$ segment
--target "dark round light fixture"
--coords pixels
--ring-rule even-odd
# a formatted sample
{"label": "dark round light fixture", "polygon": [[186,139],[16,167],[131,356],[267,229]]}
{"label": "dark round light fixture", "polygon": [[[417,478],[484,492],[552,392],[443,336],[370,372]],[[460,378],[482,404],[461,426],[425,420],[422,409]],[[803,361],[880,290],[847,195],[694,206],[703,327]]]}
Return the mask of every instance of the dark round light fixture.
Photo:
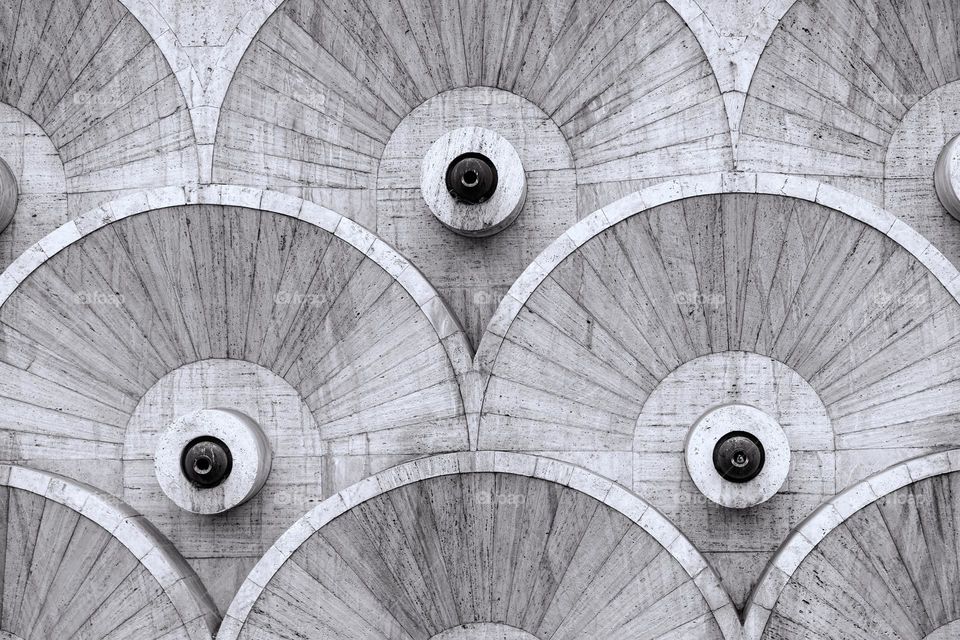
{"label": "dark round light fixture", "polygon": [[207,489],[217,487],[226,480],[232,469],[232,456],[228,447],[220,440],[212,436],[204,436],[191,440],[183,450],[181,457],[181,468],[185,477],[197,487]]}
{"label": "dark round light fixture", "polygon": [[498,182],[498,174],[495,166],[487,157],[479,153],[471,152],[460,155],[453,160],[448,167],[445,180],[447,189],[454,199],[465,204],[480,204],[488,200],[496,190]]}
{"label": "dark round light fixture", "polygon": [[745,483],[757,477],[763,468],[765,459],[765,453],[762,443],[753,435],[744,431],[734,431],[722,436],[714,447],[713,456],[714,466],[723,479],[736,483]]}

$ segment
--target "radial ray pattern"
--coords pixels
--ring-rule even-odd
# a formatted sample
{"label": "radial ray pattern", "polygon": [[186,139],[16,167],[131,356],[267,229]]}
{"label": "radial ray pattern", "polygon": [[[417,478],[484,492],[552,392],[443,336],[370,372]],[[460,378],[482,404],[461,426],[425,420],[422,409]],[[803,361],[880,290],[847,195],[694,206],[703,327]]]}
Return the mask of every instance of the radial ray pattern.
{"label": "radial ray pattern", "polygon": [[178,554],[141,516],[116,498],[69,480],[19,467],[0,466],[0,637],[24,640],[111,638],[210,640],[219,619],[195,575]]}
{"label": "radial ray pattern", "polygon": [[194,182],[197,178],[197,157],[191,119],[177,79],[160,50],[138,21],[118,0],[34,0],[22,2],[4,2],[0,10],[0,100],[24,112],[43,128],[61,156],[74,211],[80,211],[120,190]]}
{"label": "radial ray pattern", "polygon": [[949,445],[949,428],[958,412],[952,363],[960,337],[960,310],[954,297],[907,251],[880,232],[852,218],[813,203],[775,196],[731,194],[682,200],[630,218],[597,235],[562,261],[534,292],[512,322],[495,361],[484,405],[480,444],[488,448],[630,451],[641,406],[659,382],[680,365],[704,354],[737,351],[757,352],[790,366],[817,391],[833,421],[838,449]]}
{"label": "radial ray pattern", "polygon": [[[0,308],[4,345],[2,360],[7,380],[0,401],[6,415],[3,458],[69,469],[96,484],[110,486],[117,480],[127,422],[143,394],[161,377],[185,364],[213,358],[247,360],[271,370],[295,388],[309,407],[330,453],[394,456],[466,447],[466,430],[455,372],[437,331],[410,293],[384,268],[338,236],[298,218],[250,209],[204,205],[172,208],[135,215],[101,228],[64,249],[30,275]],[[83,464],[92,458],[101,461],[97,474]]]}
{"label": "radial ray pattern", "polygon": [[819,176],[878,202],[882,201],[884,166],[891,138],[911,107],[937,88],[960,79],[960,53],[956,46],[960,9],[956,2],[896,2],[892,0],[800,0],[788,11],[772,35],[758,65],[747,98],[741,127],[738,166],[746,170],[772,170]]}
{"label": "radial ray pattern", "polygon": [[575,489],[536,478],[500,473],[468,473],[437,477],[401,487],[368,500],[328,523],[303,543],[271,578],[245,619],[239,638],[288,638],[292,632],[310,637],[426,639],[452,637],[449,630],[476,623],[498,623],[526,632],[515,636],[548,639],[719,639],[723,636],[697,585],[663,546],[623,514]]}
{"label": "radial ray pattern", "polygon": [[486,86],[510,91],[536,104],[560,127],[575,157],[579,181],[590,204],[636,188],[642,181],[673,174],[671,168],[683,164],[689,172],[708,171],[730,166],[729,136],[722,102],[710,64],[692,33],[666,1],[634,0],[627,2],[432,2],[374,2],[287,0],[261,29],[239,67],[222,109],[215,159],[215,178],[243,183],[270,181],[277,186],[334,207],[362,220],[377,208],[373,191],[379,160],[392,132],[410,111],[438,93],[460,87]]}
{"label": "radial ray pattern", "polygon": [[[933,638],[953,637],[946,627],[960,617],[960,600],[958,560],[960,556],[960,473],[955,472],[922,480],[890,494],[864,508],[835,529],[808,555],[785,587],[770,618],[763,638],[773,640],[812,638],[854,640]],[[943,627],[940,635],[933,633]]]}
{"label": "radial ray pattern", "polygon": [[[709,557],[737,603],[743,603],[772,554],[788,535],[827,496],[889,463],[960,442],[954,427],[960,406],[954,363],[960,348],[960,307],[934,274],[893,239],[851,216],[808,201],[771,195],[727,194],[678,200],[629,217],[585,239],[553,268],[515,313],[499,319],[505,335],[495,355],[481,353],[492,362],[481,413],[479,444],[482,449],[528,451],[572,461],[629,485],[671,517]],[[744,402],[761,408],[783,424],[792,455],[786,485],[769,501],[750,509],[727,510],[706,499],[693,484],[684,458],[685,434],[711,403]],[[772,385],[762,382],[774,369],[778,372]]]}

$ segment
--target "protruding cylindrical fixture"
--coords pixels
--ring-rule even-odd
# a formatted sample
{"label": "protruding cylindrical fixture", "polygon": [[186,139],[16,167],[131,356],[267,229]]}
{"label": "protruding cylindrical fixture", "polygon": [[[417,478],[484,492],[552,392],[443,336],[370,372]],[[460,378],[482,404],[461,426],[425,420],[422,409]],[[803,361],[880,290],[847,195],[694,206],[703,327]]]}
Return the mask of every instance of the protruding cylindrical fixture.
{"label": "protruding cylindrical fixture", "polygon": [[496,190],[498,181],[497,169],[487,157],[479,153],[470,152],[460,155],[452,161],[447,170],[446,177],[446,185],[449,192],[458,202],[469,204],[480,204],[488,200]]}
{"label": "protruding cylindrical fixture", "polygon": [[191,483],[202,488],[212,488],[220,485],[228,478],[232,469],[232,455],[229,448],[220,439],[210,436],[201,436],[191,441],[184,449],[181,456],[181,468],[183,473]]}
{"label": "protruding cylindrical fixture", "polygon": [[934,175],[935,189],[940,201],[944,207],[951,215],[960,220],[960,134],[951,139],[945,146],[938,158]]}
{"label": "protruding cylindrical fixture", "polygon": [[271,467],[272,453],[267,437],[255,421],[240,411],[223,408],[206,408],[194,411],[175,420],[159,436],[156,448],[154,464],[156,477],[162,491],[176,504],[187,511],[198,514],[212,514],[221,513],[242,504],[257,494],[266,482]]}
{"label": "protruding cylindrical fixture", "polygon": [[758,476],[764,466],[765,454],[762,443],[752,434],[742,431],[733,431],[722,436],[714,447],[713,458],[715,468],[722,478],[731,482],[740,483],[748,482]]}
{"label": "protruding cylindrical fixture", "polygon": [[448,132],[436,140],[428,150],[421,166],[421,193],[430,210],[440,223],[455,233],[474,238],[491,236],[509,227],[519,215],[526,199],[526,178],[520,157],[509,141],[493,131],[477,127],[463,127]]}
{"label": "protruding cylindrical fixture", "polygon": [[754,507],[773,497],[783,485],[789,472],[791,455],[789,443],[783,430],[774,418],[762,410],[747,404],[731,403],[716,406],[703,413],[690,428],[684,447],[684,456],[688,472],[695,485],[710,500],[725,507],[739,509]]}
{"label": "protruding cylindrical fixture", "polygon": [[19,189],[17,181],[11,169],[1,157],[0,160],[0,233],[12,222],[17,207],[19,196]]}

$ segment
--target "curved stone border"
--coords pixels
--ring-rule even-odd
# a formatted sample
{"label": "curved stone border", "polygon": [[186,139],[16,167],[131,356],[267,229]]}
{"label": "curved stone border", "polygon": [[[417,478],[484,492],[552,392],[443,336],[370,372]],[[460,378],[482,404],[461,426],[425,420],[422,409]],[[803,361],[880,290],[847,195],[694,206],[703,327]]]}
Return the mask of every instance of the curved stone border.
{"label": "curved stone border", "polygon": [[[211,181],[213,152],[221,108],[242,58],[264,25],[283,4],[283,0],[251,0],[251,6],[234,28],[226,43],[218,48],[219,54],[211,75],[204,83],[191,59],[163,14],[148,0],[119,0],[150,35],[161,51],[177,78],[190,111],[197,144],[201,182]],[[759,10],[755,21],[748,33],[732,36],[721,32],[702,7],[703,0],[666,0],[691,31],[709,61],[724,100],[732,135],[738,130],[746,95],[759,60],[773,31],[796,0],[769,0]]]}
{"label": "curved stone border", "polygon": [[892,213],[864,199],[824,183],[805,178],[773,173],[715,173],[667,181],[629,195],[590,214],[571,227],[545,249],[517,279],[504,297],[487,327],[476,354],[475,365],[484,379],[488,378],[502,343],[512,323],[530,296],[557,266],[586,242],[621,221],[661,205],[692,197],[733,193],[753,193],[765,195],[780,195],[816,203],[843,213],[872,227],[890,238],[918,259],[960,304],[960,273],[941,252],[920,234]]}
{"label": "curved stone border", "polygon": [[137,19],[159,48],[175,76],[190,112],[198,156],[200,183],[211,182],[214,143],[222,104],[240,62],[256,35],[284,0],[250,0],[248,9],[233,30],[225,44],[219,47],[219,56],[205,85],[202,81],[194,63],[185,52],[177,34],[164,16],[151,0],[118,0],[122,5]]}
{"label": "curved stone border", "polygon": [[951,640],[960,637],[960,619],[957,619],[942,626],[936,629],[926,636],[923,640]]}
{"label": "curved stone border", "polygon": [[192,640],[211,640],[221,619],[216,607],[193,570],[176,549],[147,519],[123,501],[106,492],[62,476],[21,466],[0,464],[0,485],[31,492],[69,508],[99,525],[126,547],[158,582],[172,603]]}
{"label": "curved stone border", "polygon": [[345,489],[325,500],[298,520],[275,542],[254,567],[236,594],[217,634],[217,640],[236,640],[251,609],[271,579],[292,554],[324,525],[362,503],[394,489],[439,476],[467,473],[506,473],[540,479],[560,484],[579,491],[620,512],[652,536],[683,568],[694,581],[711,610],[726,640],[739,640],[741,626],[734,607],[716,574],[692,543],[657,509],[619,484],[569,463],[533,455],[489,451],[444,454],[423,458],[385,470]]}
{"label": "curved stone border", "polygon": [[[205,183],[212,181],[213,154],[222,106],[241,60],[264,25],[283,4],[283,0],[251,0],[250,6],[219,50],[211,75],[203,82],[193,61],[185,53],[176,33],[163,14],[148,0],[119,0],[140,23],[157,45],[177,79],[191,115],[198,156],[200,182]],[[736,144],[745,100],[759,61],[776,27],[797,0],[769,0],[759,8],[754,24],[743,35],[722,34],[703,7],[703,0],[666,0],[693,34],[708,60],[723,98],[732,140]]]}
{"label": "curved stone border", "polygon": [[760,640],[781,593],[804,560],[825,537],[854,514],[870,504],[899,489],[927,478],[960,470],[960,448],[917,457],[896,464],[851,486],[824,503],[794,529],[769,562],[749,599],[745,608],[743,640]]}
{"label": "curved stone border", "polygon": [[746,33],[732,34],[723,33],[711,20],[711,15],[702,8],[710,4],[701,0],[667,0],[694,35],[709,61],[723,98],[732,140],[735,150],[739,139],[739,130],[746,98],[760,60],[775,29],[797,0],[767,0],[758,10],[753,24],[749,26]]}
{"label": "curved stone border", "polygon": [[[209,185],[200,187],[169,187],[138,191],[104,204],[83,214],[55,230],[25,251],[0,275],[0,307],[4,304],[16,288],[40,266],[70,244],[114,222],[137,214],[168,207],[202,204],[246,207],[289,216],[317,226],[345,241],[372,260],[393,277],[407,292],[425,315],[441,341],[460,385],[462,402],[469,421],[471,416],[479,416],[480,394],[467,392],[474,380],[470,345],[455,316],[423,274],[396,250],[363,226],[321,205],[272,191],[228,185]],[[476,447],[475,430],[470,428],[470,446]]]}

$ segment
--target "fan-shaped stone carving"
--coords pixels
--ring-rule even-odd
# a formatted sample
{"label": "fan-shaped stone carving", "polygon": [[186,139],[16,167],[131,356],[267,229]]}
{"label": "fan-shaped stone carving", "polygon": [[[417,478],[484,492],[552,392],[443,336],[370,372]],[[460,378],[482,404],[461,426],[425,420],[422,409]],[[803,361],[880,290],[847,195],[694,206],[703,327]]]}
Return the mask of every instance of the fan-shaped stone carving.
{"label": "fan-shaped stone carving", "polygon": [[[578,216],[629,192],[680,172],[698,173],[731,169],[732,155],[724,107],[711,66],[692,32],[668,3],[653,1],[560,3],[539,1],[523,5],[500,2],[372,2],[288,0],[264,24],[239,66],[223,104],[214,154],[214,180],[255,185],[265,183],[336,209],[383,235],[407,256],[426,256],[414,262],[432,278],[461,277],[448,294],[477,341],[498,299],[533,256]],[[530,174],[526,207],[514,227],[483,243],[461,240],[435,220],[418,192],[421,155],[408,162],[405,180],[397,180],[393,161],[407,142],[423,136],[423,152],[445,132],[464,126],[480,126],[502,135],[517,149],[527,170],[549,166],[558,172]],[[418,113],[440,113],[437,119],[417,133]],[[532,143],[541,138],[551,142],[547,148]]]}
{"label": "fan-shaped stone carving", "polygon": [[882,638],[901,639],[913,638],[938,640],[954,637],[960,625],[960,593],[957,589],[960,518],[960,460],[953,451],[915,460],[878,475],[827,504],[800,528],[794,539],[778,556],[750,612],[755,638],[763,627],[759,621],[766,620],[763,639],[812,638],[853,640]]}
{"label": "fan-shaped stone carving", "polygon": [[[479,447],[534,452],[574,461],[632,486],[675,520],[716,565],[737,603],[743,603],[767,559],[797,523],[836,490],[911,453],[957,443],[952,427],[960,406],[954,389],[953,360],[960,328],[960,307],[944,283],[911,252],[923,245],[897,243],[899,222],[872,214],[882,230],[846,214],[806,200],[752,193],[734,193],[677,200],[639,213],[645,194],[615,205],[575,227],[528,270],[494,322],[477,359],[490,372],[481,413]],[[694,488],[683,460],[684,438],[699,414],[694,411],[702,395],[718,404],[740,402],[761,407],[783,422],[791,449],[791,468],[782,491],[761,506],[735,514],[711,503]],[[679,383],[703,387],[689,403],[670,403]],[[774,384],[763,385],[764,367],[781,369]],[[744,364],[744,351],[757,360]]]}
{"label": "fan-shaped stone carving", "polygon": [[960,2],[956,0],[8,0],[0,3],[0,640],[210,640],[223,613],[218,640],[403,640],[826,639],[946,640],[960,635],[958,531],[960,305]]}
{"label": "fan-shaped stone carving", "polygon": [[751,82],[741,123],[737,167],[743,170],[769,170],[815,176],[891,209],[939,246],[957,264],[960,258],[952,220],[937,200],[932,176],[936,157],[948,140],[960,133],[960,126],[954,106],[960,72],[960,51],[944,43],[955,41],[960,8],[955,2],[894,2],[890,0],[800,0],[785,14],[771,36]]}
{"label": "fan-shaped stone carving", "polygon": [[[25,258],[15,266],[25,277],[0,306],[5,384],[0,399],[6,417],[3,455],[8,460],[61,471],[123,496],[156,522],[190,559],[202,558],[197,570],[227,599],[244,571],[234,566],[234,580],[219,577],[229,559],[245,558],[251,564],[292,520],[325,494],[400,461],[429,453],[465,449],[469,446],[464,406],[457,377],[466,367],[466,342],[436,295],[413,268],[372,234],[320,206],[281,214],[257,208],[198,203],[151,210],[104,223],[96,211],[79,224],[89,232],[81,237],[75,224],[30,254],[44,259],[31,271]],[[201,408],[233,408],[262,421],[276,458],[264,491],[220,520],[230,527],[209,527],[203,517],[181,511],[160,492],[153,461],[161,429],[178,417]],[[254,395],[249,389],[262,384],[265,392]]]}
{"label": "fan-shaped stone carving", "polygon": [[114,638],[210,640],[220,618],[193,571],[165,539],[141,516],[113,496],[68,479],[22,467],[1,465],[0,470],[0,558],[3,579],[0,583],[0,637],[27,640],[54,638]]}
{"label": "fan-shaped stone carving", "polygon": [[[368,479],[320,505],[286,533],[251,574],[230,609],[218,638],[284,638],[294,634],[348,638],[443,638],[478,637],[485,625],[516,630],[505,638],[724,638],[719,623],[736,623],[712,572],[666,520],[642,501],[602,479],[571,466],[527,456],[462,454],[418,460]],[[462,626],[480,626],[469,635],[457,634]]]}
{"label": "fan-shaped stone carving", "polygon": [[[153,39],[119,0],[37,0],[5,3],[0,14],[0,101],[20,110],[43,129],[60,156],[66,176],[66,192],[70,197],[70,211],[76,214],[129,189],[196,183],[197,155],[190,116],[176,76]],[[56,228],[47,220],[40,236]]]}

